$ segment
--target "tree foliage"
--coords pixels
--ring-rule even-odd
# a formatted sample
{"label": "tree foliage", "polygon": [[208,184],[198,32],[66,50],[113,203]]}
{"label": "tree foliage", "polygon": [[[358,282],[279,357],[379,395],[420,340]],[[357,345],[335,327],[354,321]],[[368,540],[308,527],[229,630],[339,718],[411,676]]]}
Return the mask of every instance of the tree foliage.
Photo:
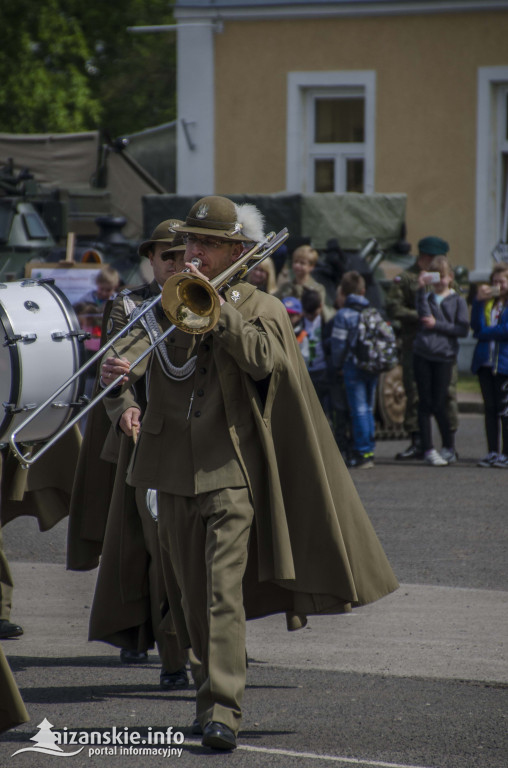
{"label": "tree foliage", "polygon": [[176,37],[175,33],[133,35],[126,29],[131,26],[172,24],[172,13],[168,0],[88,0],[0,0],[0,27],[4,32],[0,55],[0,131],[17,133],[70,132],[100,128],[112,138],[175,119]]}

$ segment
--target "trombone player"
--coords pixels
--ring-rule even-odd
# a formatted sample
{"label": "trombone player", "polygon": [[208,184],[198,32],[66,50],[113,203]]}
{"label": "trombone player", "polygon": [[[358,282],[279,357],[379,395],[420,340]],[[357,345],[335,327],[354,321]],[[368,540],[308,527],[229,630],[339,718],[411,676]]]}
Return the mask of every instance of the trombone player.
{"label": "trombone player", "polygon": [[[131,462],[128,482],[137,487],[150,487],[158,490],[158,523],[163,565],[171,561],[181,593],[185,621],[175,627],[182,647],[191,647],[202,665],[196,700],[195,733],[201,732],[203,745],[220,750],[234,750],[241,721],[246,672],[244,620],[283,611],[290,630],[306,625],[306,613],[343,612],[387,594],[398,585],[345,468],[305,368],[283,303],[242,280],[221,285],[221,275],[236,261],[240,266],[245,243],[264,240],[258,209],[236,205],[222,196],[208,196],[195,203],[183,224],[174,228],[186,237],[186,267],[205,282],[212,280],[217,287],[218,323],[200,335],[178,329],[168,339],[162,352],[151,353],[148,404]],[[124,374],[115,396],[105,399],[113,422],[128,429],[130,386],[146,371],[146,362],[127,374],[130,364],[147,345],[146,334],[134,329],[118,346],[119,358],[108,356],[101,367],[105,384]],[[200,269],[190,263],[193,257],[201,261]]]}

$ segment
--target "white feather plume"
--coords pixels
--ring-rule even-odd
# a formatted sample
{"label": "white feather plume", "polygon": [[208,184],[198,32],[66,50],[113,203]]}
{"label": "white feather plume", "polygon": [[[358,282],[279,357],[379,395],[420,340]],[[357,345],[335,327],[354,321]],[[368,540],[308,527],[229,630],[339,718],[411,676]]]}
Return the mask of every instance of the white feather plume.
{"label": "white feather plume", "polygon": [[245,238],[259,243],[265,239],[264,228],[264,217],[257,207],[252,204],[246,203],[239,205],[235,204],[237,215],[237,221],[242,227],[241,231]]}

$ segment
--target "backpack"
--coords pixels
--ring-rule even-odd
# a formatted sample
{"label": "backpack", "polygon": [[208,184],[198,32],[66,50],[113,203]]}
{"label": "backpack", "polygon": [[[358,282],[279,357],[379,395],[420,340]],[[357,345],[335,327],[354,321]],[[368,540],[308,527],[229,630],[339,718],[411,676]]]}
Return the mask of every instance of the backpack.
{"label": "backpack", "polygon": [[395,333],[390,324],[384,320],[378,310],[373,307],[367,307],[359,313],[356,343],[352,351],[355,356],[358,368],[371,373],[378,374],[390,370],[398,364],[398,353]]}

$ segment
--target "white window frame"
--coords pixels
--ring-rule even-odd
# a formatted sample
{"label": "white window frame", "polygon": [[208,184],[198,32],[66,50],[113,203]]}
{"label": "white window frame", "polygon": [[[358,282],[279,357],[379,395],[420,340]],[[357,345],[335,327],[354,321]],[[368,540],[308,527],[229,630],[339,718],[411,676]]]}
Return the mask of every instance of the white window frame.
{"label": "white window frame", "polygon": [[[376,105],[376,71],[356,71],[294,72],[288,73],[287,90],[287,125],[286,188],[288,192],[303,193],[313,193],[313,162],[315,158],[330,159],[337,156],[350,157],[362,157],[364,161],[364,190],[368,195],[375,192],[375,127]],[[319,145],[313,144],[311,131],[312,121],[310,103],[316,93],[339,96],[353,88],[361,92],[365,102],[365,139],[363,144],[327,144]],[[336,177],[341,171],[336,162]]]}
{"label": "white window frame", "polygon": [[308,89],[306,96],[306,105],[307,119],[306,135],[308,139],[308,155],[306,181],[306,191],[313,194],[315,186],[314,160],[333,160],[335,164],[334,168],[335,172],[334,187],[337,193],[346,193],[347,159],[364,159],[364,178],[365,176],[365,142],[359,143],[350,142],[316,143],[313,139],[315,127],[315,104],[317,99],[324,98],[333,98],[345,96],[361,97],[365,105],[366,96],[363,88],[353,90],[349,95],[345,91],[334,89]]}
{"label": "white window frame", "polygon": [[501,130],[505,131],[506,125],[502,126],[503,118],[506,114],[506,103],[502,104],[501,93],[505,93],[508,86],[508,65],[497,67],[479,67],[478,72],[477,140],[476,189],[475,240],[475,267],[469,276],[473,281],[486,279],[490,273],[493,261],[492,252],[500,237],[502,219],[501,202],[503,194],[502,185],[502,152],[508,150],[508,144],[504,134],[501,140]]}

